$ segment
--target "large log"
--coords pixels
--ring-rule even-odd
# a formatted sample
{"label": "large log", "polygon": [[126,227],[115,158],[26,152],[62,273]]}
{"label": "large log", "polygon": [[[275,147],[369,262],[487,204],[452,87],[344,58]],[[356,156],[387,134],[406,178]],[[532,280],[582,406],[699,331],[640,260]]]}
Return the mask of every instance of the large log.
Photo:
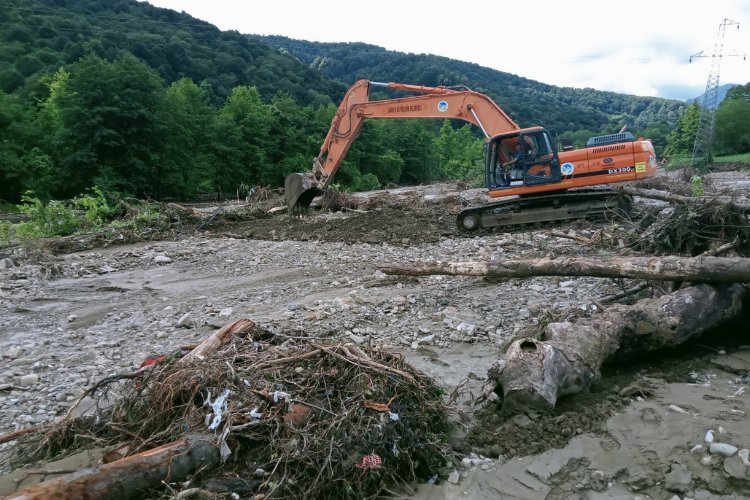
{"label": "large log", "polygon": [[219,462],[219,449],[215,443],[216,439],[212,436],[202,435],[189,435],[166,445],[94,468],[85,469],[22,489],[10,495],[7,500],[41,500],[52,499],[61,500],[100,499],[109,498],[116,499],[143,498],[150,489],[162,486],[162,482],[168,483],[182,480],[186,476],[200,468],[216,466]]}
{"label": "large log", "polygon": [[728,319],[735,317],[741,311],[744,287],[737,284],[715,286],[702,284],[682,289],[655,299],[644,299],[631,306],[615,305],[594,316],[574,322],[550,323],[545,330],[545,340],[521,339],[511,344],[506,353],[488,372],[489,379],[502,388],[504,411],[516,411],[531,408],[546,410],[553,409],[558,398],[564,395],[576,393],[588,388],[598,377],[603,363],[616,359],[679,344],[698,336]]}
{"label": "large log", "polygon": [[727,196],[711,196],[689,197],[663,191],[651,189],[644,189],[626,186],[620,188],[622,192],[634,196],[659,200],[671,203],[684,205],[700,203],[713,203],[718,205],[725,204],[740,212],[750,212],[750,204],[736,200]]}
{"label": "large log", "polygon": [[564,256],[552,258],[455,262],[432,261],[398,265],[380,266],[380,270],[386,274],[414,276],[437,275],[458,275],[521,278],[535,276],[584,276],[614,278],[635,278],[665,281],[684,281],[698,283],[750,283],[750,259],[740,258],[706,256],[692,257],[667,256],[661,257],[584,257]]}

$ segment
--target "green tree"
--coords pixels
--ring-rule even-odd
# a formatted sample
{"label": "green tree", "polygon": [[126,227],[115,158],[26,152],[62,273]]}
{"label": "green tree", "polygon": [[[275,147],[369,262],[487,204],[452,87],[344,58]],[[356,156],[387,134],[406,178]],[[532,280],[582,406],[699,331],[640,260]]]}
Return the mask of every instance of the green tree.
{"label": "green tree", "polygon": [[442,125],[435,141],[437,152],[440,158],[440,174],[452,179],[462,179],[475,178],[484,174],[480,165],[483,155],[483,140],[474,137],[470,125],[466,124],[457,129],[453,128],[447,119]]}
{"label": "green tree", "polygon": [[275,146],[268,153],[269,160],[261,169],[261,178],[263,182],[272,185],[282,185],[287,174],[294,172],[303,172],[311,169],[313,158],[317,156],[330,124],[335,108],[332,104],[319,107],[308,106],[300,107],[288,93],[277,93],[272,100],[271,104],[276,118],[273,123],[272,136],[276,138]]}
{"label": "green tree", "polygon": [[216,109],[210,105],[208,92],[187,77],[174,82],[167,90],[161,111],[161,120],[165,126],[161,155],[164,168],[164,195],[179,198],[191,198],[202,191],[209,191],[211,182],[211,159],[209,154],[211,135],[211,128]]}
{"label": "green tree", "polygon": [[225,104],[218,113],[213,128],[213,165],[212,178],[213,188],[220,193],[231,196],[241,183],[252,185],[266,182],[262,175],[267,171],[268,154],[275,146],[278,139],[271,134],[277,118],[271,106],[263,103],[259,92],[255,87],[237,86],[232,91]]}
{"label": "green tree", "polygon": [[750,101],[750,81],[744,85],[737,85],[731,88],[727,93],[724,100],[740,99],[738,100]]}
{"label": "green tree", "polygon": [[8,95],[0,91],[0,199],[15,203],[20,201],[22,193],[27,190],[34,190],[41,196],[47,197],[55,182],[52,162],[49,156],[38,146],[43,140],[33,108],[14,95]]}
{"label": "green tree", "polygon": [[161,79],[155,72],[131,54],[124,54],[111,61],[90,54],[68,68],[70,75],[64,83],[61,76],[55,81],[63,87],[49,113],[59,113],[61,125],[58,137],[60,148],[60,172],[64,195],[74,195],[95,184],[106,190],[127,192],[141,196],[160,197],[165,190],[166,177],[160,159],[165,126],[160,120],[165,93]]}
{"label": "green tree", "polygon": [[667,137],[667,144],[664,153],[665,157],[682,154],[688,154],[692,151],[701,111],[698,105],[693,103],[682,113],[677,126]]}
{"label": "green tree", "polygon": [[735,98],[724,100],[716,112],[715,143],[716,154],[724,155],[739,154],[750,152],[750,100],[746,100],[741,98]]}

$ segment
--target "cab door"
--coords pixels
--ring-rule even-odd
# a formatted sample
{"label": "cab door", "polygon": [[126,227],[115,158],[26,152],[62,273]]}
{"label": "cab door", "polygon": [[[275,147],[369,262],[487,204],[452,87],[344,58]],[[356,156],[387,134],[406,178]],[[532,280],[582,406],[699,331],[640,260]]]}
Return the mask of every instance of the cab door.
{"label": "cab door", "polygon": [[523,172],[523,185],[537,185],[558,182],[562,179],[560,168],[559,159],[548,132],[544,129],[530,134],[523,135],[524,141],[526,145],[526,151],[523,158],[521,167]]}

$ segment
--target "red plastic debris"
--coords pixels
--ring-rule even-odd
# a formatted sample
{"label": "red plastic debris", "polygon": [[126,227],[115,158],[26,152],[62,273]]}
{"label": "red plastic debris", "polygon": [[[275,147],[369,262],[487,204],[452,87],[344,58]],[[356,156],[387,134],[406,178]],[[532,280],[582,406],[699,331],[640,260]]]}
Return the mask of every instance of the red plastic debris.
{"label": "red plastic debris", "polygon": [[145,368],[143,367],[159,364],[165,361],[166,361],[167,357],[166,355],[161,355],[159,356],[149,357],[144,360],[141,364],[139,368]]}
{"label": "red plastic debris", "polygon": [[373,452],[372,454],[364,455],[361,459],[359,463],[355,464],[355,467],[365,470],[377,469],[381,466],[382,462],[382,458]]}

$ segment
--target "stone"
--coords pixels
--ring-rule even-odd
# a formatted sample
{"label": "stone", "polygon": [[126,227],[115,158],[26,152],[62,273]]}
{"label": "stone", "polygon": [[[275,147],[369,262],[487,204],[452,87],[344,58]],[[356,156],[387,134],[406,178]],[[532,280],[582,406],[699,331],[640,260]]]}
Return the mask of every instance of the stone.
{"label": "stone", "polygon": [[67,316],[67,320],[70,324],[71,323],[77,320],[77,315],[73,314],[71,314]]}
{"label": "stone", "polygon": [[684,494],[691,490],[690,485],[693,479],[690,471],[685,466],[678,464],[672,464],[670,472],[665,475],[664,486],[666,490],[676,493]]}
{"label": "stone", "polygon": [[13,260],[9,258],[3,258],[0,262],[0,269],[5,270],[15,267],[15,264]]}
{"label": "stone", "polygon": [[523,428],[527,428],[533,425],[533,421],[525,414],[520,414],[513,417],[512,421],[519,427]]}
{"label": "stone", "polygon": [[738,452],[738,448],[732,445],[725,443],[711,443],[709,450],[712,454],[716,454],[724,456],[729,457]]}
{"label": "stone", "polygon": [[232,307],[228,307],[220,310],[219,315],[219,317],[227,317],[231,316],[233,312],[233,308]]}
{"label": "stone", "polygon": [[40,378],[38,374],[29,374],[22,376],[20,379],[20,385],[23,386],[29,386],[34,385],[38,383]]}
{"label": "stone", "polygon": [[351,333],[349,334],[348,335],[349,339],[354,343],[358,345],[365,343],[365,338],[361,336]]}
{"label": "stone", "polygon": [[195,323],[190,314],[191,313],[185,313],[178,319],[176,323],[178,327],[191,328],[195,326]]}
{"label": "stone", "polygon": [[162,264],[171,263],[172,259],[164,255],[156,255],[158,256],[154,257],[154,262],[158,264]]}
{"label": "stone", "polygon": [[450,474],[448,477],[448,481],[452,484],[458,484],[460,479],[460,475],[458,471],[454,469]]}
{"label": "stone", "polygon": [[4,354],[4,356],[9,358],[14,359],[18,357],[22,351],[21,348],[17,347],[10,347]]}
{"label": "stone", "polygon": [[679,413],[684,413],[682,414],[688,413],[686,410],[676,405],[672,404],[668,406],[668,409],[674,412]]}
{"label": "stone", "polygon": [[732,456],[724,459],[723,466],[725,472],[731,477],[735,479],[750,480],[750,475],[746,466],[742,462],[740,458],[736,456]]}
{"label": "stone", "polygon": [[475,332],[477,328],[478,327],[474,324],[462,322],[456,328],[458,331],[466,335],[473,335]]}

